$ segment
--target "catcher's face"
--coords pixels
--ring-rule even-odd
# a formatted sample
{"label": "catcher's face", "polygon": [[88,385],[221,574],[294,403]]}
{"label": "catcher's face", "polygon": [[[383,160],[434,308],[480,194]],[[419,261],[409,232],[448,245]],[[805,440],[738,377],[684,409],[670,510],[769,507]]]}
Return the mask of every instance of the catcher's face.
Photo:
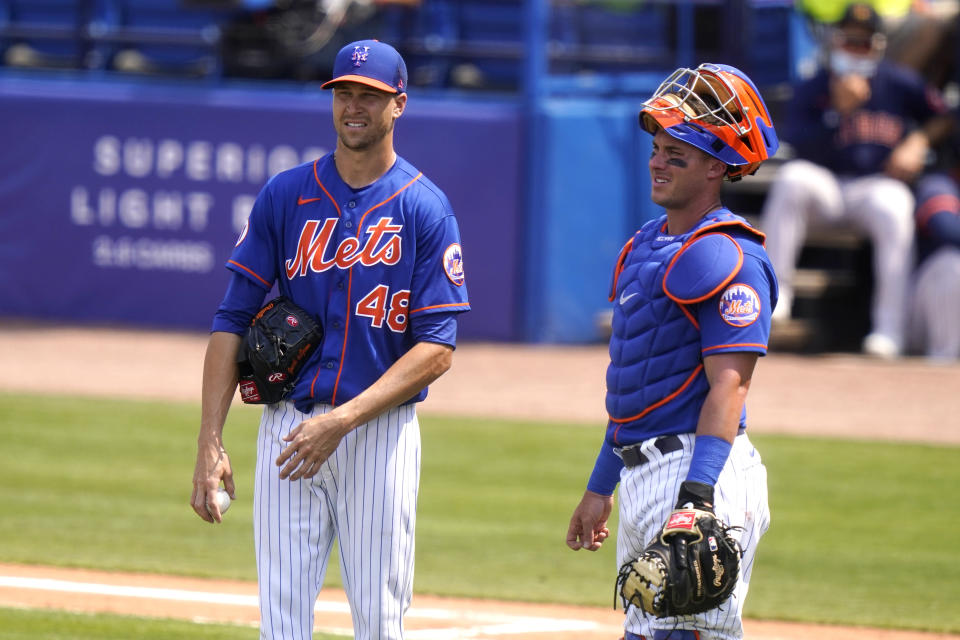
{"label": "catcher's face", "polygon": [[392,133],[394,122],[404,111],[406,100],[406,94],[392,94],[358,83],[344,82],[336,85],[333,90],[333,119],[339,142],[343,147],[356,151],[362,151],[378,146]]}
{"label": "catcher's face", "polygon": [[709,173],[720,163],[695,147],[674,138],[661,129],[654,136],[652,152],[649,161],[649,166],[651,181],[651,197],[652,201],[668,210],[684,211],[700,197],[705,188]]}

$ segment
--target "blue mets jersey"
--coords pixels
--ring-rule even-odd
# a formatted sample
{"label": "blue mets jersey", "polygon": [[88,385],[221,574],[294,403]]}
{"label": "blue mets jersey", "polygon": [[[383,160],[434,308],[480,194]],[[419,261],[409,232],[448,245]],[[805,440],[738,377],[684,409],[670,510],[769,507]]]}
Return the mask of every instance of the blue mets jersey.
{"label": "blue mets jersey", "polygon": [[[301,411],[315,403],[342,404],[366,389],[416,342],[408,328],[410,318],[418,315],[469,311],[458,226],[450,204],[443,192],[401,157],[377,182],[359,189],[353,189],[340,178],[332,154],[276,175],[262,189],[226,267],[270,291],[275,282],[279,291],[315,317],[324,330],[323,343],[304,367],[290,397]],[[426,388],[409,401],[421,401],[426,395]]]}
{"label": "blue mets jersey", "polygon": [[621,447],[661,435],[694,432],[709,386],[703,368],[703,357],[719,353],[748,351],[766,354],[771,314],[777,298],[776,278],[763,247],[763,235],[725,209],[708,214],[689,232],[673,236],[666,231],[666,217],[648,222],[623,249],[615,274],[611,299],[615,303],[607,380],[608,444]]}

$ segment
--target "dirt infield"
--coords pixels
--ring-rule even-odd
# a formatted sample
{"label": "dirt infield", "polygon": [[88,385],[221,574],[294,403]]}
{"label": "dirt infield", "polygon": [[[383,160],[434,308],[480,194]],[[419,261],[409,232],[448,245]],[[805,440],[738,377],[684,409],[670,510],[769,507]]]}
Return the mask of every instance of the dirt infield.
{"label": "dirt infield", "polygon": [[[255,626],[259,620],[255,584],[249,582],[195,579],[169,576],[111,573],[95,571],[0,564],[0,606],[55,609],[82,613],[91,612],[238,624]],[[432,597],[417,594],[405,619],[408,640],[614,640],[622,635],[622,613],[611,608],[578,607]],[[960,636],[941,634],[745,620],[745,637],[755,640],[859,640],[865,637],[875,640],[957,640]],[[316,629],[328,633],[350,634],[351,624],[347,601],[341,589],[324,589],[316,606]]]}
{"label": "dirt infield", "polygon": [[[773,354],[761,360],[748,401],[750,428],[760,432],[960,444],[960,364],[934,365],[918,359],[884,362],[851,355],[813,357]],[[7,323],[0,332],[0,350],[9,366],[0,367],[0,391],[117,396],[198,402],[206,334],[31,326]],[[464,343],[458,349],[452,370],[434,385],[421,413],[563,421],[598,426],[605,423],[603,403],[606,350],[603,346],[565,347]],[[95,611],[256,624],[255,584],[6,565],[0,565],[0,606],[47,607],[76,611]],[[614,610],[436,598],[417,595],[407,619],[411,640],[539,640],[609,640],[619,637],[622,615]],[[881,640],[960,640],[960,636],[789,624],[747,620],[747,637],[757,640],[849,640],[866,636]],[[349,632],[350,622],[343,593],[326,589],[318,603],[318,626],[329,632]]]}

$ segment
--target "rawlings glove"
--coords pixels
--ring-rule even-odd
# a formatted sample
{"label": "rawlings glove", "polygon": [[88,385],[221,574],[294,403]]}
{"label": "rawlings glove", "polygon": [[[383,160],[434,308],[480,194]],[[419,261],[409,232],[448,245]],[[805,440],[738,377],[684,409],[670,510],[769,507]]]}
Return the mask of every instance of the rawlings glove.
{"label": "rawlings glove", "polygon": [[658,618],[701,613],[716,608],[729,598],[737,582],[742,551],[737,541],[729,535],[730,527],[716,517],[713,511],[713,486],[684,481],[679,492],[677,505],[661,532],[644,550],[640,557],[623,565],[618,573],[617,586],[624,608],[633,605]]}
{"label": "rawlings glove", "polygon": [[238,352],[239,385],[242,401],[251,404],[270,404],[280,401],[292,391],[301,368],[322,341],[323,332],[311,316],[281,295],[271,300],[253,318]]}

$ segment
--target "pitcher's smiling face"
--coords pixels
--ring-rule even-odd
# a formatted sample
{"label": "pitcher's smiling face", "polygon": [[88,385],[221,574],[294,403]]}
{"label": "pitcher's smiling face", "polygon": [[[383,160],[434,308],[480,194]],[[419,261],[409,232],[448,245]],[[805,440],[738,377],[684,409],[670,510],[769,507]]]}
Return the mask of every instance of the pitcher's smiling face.
{"label": "pitcher's smiling face", "polygon": [[392,130],[394,122],[402,113],[406,100],[406,94],[391,94],[359,83],[343,82],[333,86],[333,117],[339,143],[348,149],[359,151],[371,148],[383,141]]}

